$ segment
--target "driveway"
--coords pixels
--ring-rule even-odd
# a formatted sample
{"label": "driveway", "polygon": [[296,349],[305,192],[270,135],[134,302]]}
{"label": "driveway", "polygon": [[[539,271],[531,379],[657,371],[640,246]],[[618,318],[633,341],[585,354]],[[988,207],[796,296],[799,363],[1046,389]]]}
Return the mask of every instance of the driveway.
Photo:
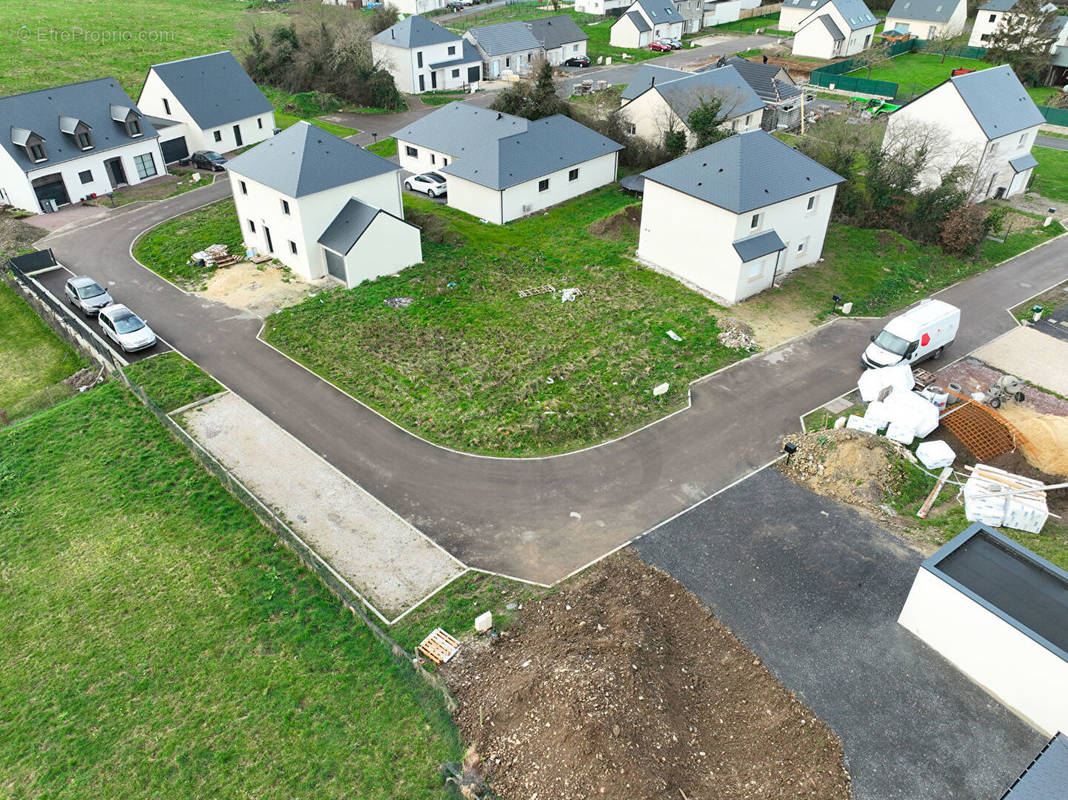
{"label": "driveway", "polygon": [[[472,456],[436,447],[397,427],[257,339],[259,322],[238,316],[230,308],[181,291],[138,265],[127,252],[134,238],[147,227],[228,192],[220,185],[197,190],[85,228],[46,238],[60,260],[99,279],[121,283],[126,296],[168,342],[469,566],[549,584],[726,486],[778,455],[780,436],[797,429],[799,415],[852,388],[859,373],[858,355],[878,321],[842,320],[791,343],[748,360],[692,385],[692,407],[613,443],[567,455],[540,459],[500,459]],[[1004,309],[1064,279],[1068,240],[1061,239],[945,291],[941,297],[964,308],[961,333],[946,358],[955,358],[1015,325]]]}
{"label": "driveway", "polygon": [[1064,139],[1050,136],[1045,136],[1041,135],[1036,136],[1035,144],[1038,146],[1060,150],[1068,150],[1068,139]]}
{"label": "driveway", "polygon": [[634,546],[644,560],[670,573],[695,594],[842,738],[856,800],[992,800],[1001,796],[1047,740],[1020,720],[895,621],[923,557],[856,511],[792,483],[776,469],[767,469],[640,539]]}

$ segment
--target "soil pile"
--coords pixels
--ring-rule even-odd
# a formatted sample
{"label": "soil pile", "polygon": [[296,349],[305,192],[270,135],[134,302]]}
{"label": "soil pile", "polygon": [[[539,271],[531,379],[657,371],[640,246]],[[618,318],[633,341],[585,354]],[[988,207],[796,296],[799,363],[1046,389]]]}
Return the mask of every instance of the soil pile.
{"label": "soil pile", "polygon": [[610,558],[561,591],[528,604],[519,628],[496,639],[468,643],[442,672],[459,701],[458,721],[465,741],[473,742],[501,800],[611,798],[730,800],[736,798],[850,797],[840,740],[791,693],[720,622],[677,582],[625,551]]}
{"label": "soil pile", "polygon": [[632,205],[610,216],[595,221],[588,226],[588,230],[592,235],[611,240],[617,240],[627,235],[635,235],[639,228],[641,217],[641,205]]}
{"label": "soil pile", "polygon": [[1035,451],[1034,455],[1027,453],[1028,461],[1036,468],[1051,475],[1068,477],[1068,416],[1061,416],[1037,413],[1023,407],[1003,407],[1000,411],[1027,439]]}
{"label": "soil pile", "polygon": [[244,310],[263,318],[280,309],[300,303],[312,292],[321,291],[332,284],[326,279],[309,282],[289,278],[283,269],[273,266],[258,266],[248,262],[244,262],[216,270],[208,280],[205,289],[199,294],[238,309]]}
{"label": "soil pile", "polygon": [[806,434],[793,434],[784,438],[784,443],[793,443],[798,447],[787,463],[780,462],[783,470],[789,477],[819,493],[841,501],[877,510],[879,505],[885,503],[895,486],[899,473],[895,467],[900,457],[906,455],[906,451],[896,443],[881,436],[843,429],[816,431]]}

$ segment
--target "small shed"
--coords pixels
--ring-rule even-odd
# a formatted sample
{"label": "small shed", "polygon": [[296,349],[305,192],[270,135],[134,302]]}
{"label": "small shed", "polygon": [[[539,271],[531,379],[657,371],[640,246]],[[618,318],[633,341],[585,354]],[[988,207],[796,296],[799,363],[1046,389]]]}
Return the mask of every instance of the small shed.
{"label": "small shed", "polygon": [[898,621],[999,700],[1048,735],[1068,729],[1068,609],[1068,573],[992,529],[976,522],[921,564]]}
{"label": "small shed", "polygon": [[350,288],[366,280],[396,271],[422,261],[420,234],[419,228],[382,209],[371,206],[354,198],[349,200],[319,238],[328,273],[343,282]]}

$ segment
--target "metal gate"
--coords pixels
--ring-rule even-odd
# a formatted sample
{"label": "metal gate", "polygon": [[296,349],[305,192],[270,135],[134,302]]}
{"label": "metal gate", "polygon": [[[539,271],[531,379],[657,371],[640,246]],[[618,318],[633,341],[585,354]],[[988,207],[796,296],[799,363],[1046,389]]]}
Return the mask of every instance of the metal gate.
{"label": "metal gate", "polygon": [[323,248],[327,267],[329,274],[339,279],[347,284],[347,273],[343,257],[328,249]]}
{"label": "metal gate", "polygon": [[184,136],[160,143],[161,152],[165,163],[172,163],[189,157],[189,153],[187,143]]}

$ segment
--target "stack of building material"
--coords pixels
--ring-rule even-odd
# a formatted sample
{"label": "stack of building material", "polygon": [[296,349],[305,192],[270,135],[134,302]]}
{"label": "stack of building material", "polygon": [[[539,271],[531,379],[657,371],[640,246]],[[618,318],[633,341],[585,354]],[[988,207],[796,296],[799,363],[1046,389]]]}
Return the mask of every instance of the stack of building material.
{"label": "stack of building material", "polygon": [[954,450],[944,441],[936,440],[922,443],[916,448],[916,456],[927,469],[937,469],[951,466],[956,458]]}
{"label": "stack of building material", "polygon": [[[963,488],[966,519],[998,527],[1008,527],[1033,533],[1040,532],[1048,517],[1046,498],[1042,483],[1022,476],[1016,475],[988,465],[976,464]],[[1015,494],[1003,494],[1011,490],[1031,490]]]}
{"label": "stack of building material", "polygon": [[878,400],[885,389],[890,388],[895,391],[911,391],[915,385],[915,381],[912,370],[909,364],[905,363],[892,366],[866,370],[858,380],[858,388],[863,402],[870,402]]}

